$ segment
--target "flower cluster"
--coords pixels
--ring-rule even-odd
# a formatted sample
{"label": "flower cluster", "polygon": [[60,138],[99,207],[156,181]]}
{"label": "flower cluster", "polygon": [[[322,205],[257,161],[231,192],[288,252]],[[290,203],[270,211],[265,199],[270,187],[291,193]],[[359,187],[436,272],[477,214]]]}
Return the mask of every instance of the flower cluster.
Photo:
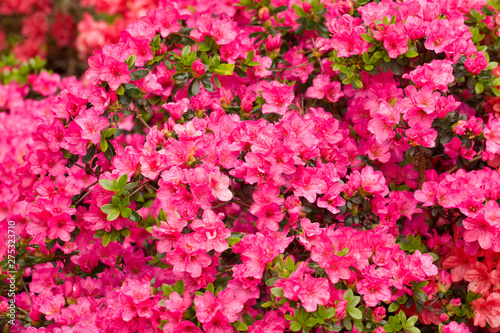
{"label": "flower cluster", "polygon": [[[467,333],[472,325],[493,332],[500,330],[500,205],[500,173],[500,121],[494,108],[500,82],[496,69],[500,39],[495,19],[500,8],[496,2],[414,1],[347,1],[243,0],[236,6],[232,1],[160,1],[157,7],[141,1],[142,10],[128,14],[122,1],[81,1],[97,10],[128,17],[116,39],[85,47],[85,52],[96,49],[88,60],[88,68],[82,81],[39,70],[0,87],[2,130],[0,221],[19,220],[17,309],[23,314],[10,328],[12,332],[285,332],[289,331],[418,332],[425,329]],[[8,310],[7,299],[1,298],[0,314]],[[92,32],[81,45],[98,41]]]}

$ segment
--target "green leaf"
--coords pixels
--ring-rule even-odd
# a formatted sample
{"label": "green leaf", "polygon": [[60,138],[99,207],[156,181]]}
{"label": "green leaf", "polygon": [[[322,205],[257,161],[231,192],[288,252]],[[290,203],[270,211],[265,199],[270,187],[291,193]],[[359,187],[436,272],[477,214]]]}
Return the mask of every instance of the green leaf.
{"label": "green leaf", "polygon": [[253,325],[254,321],[255,321],[253,317],[251,315],[247,313],[243,313],[242,316],[242,318],[243,322],[247,324],[248,325]]}
{"label": "green leaf", "polygon": [[358,308],[348,307],[346,309],[350,316],[355,319],[362,319],[362,313]]}
{"label": "green leaf", "polygon": [[484,86],[482,82],[477,82],[475,86],[475,93],[477,94],[481,94],[484,90]]}
{"label": "green leaf", "polygon": [[294,321],[292,322],[291,322],[290,326],[290,330],[294,332],[296,332],[302,329],[302,323]]}
{"label": "green leaf", "polygon": [[322,318],[329,319],[335,316],[336,311],[335,308],[331,307],[330,307],[326,309],[326,315]]}
{"label": "green leaf", "polygon": [[364,33],[361,35],[363,39],[369,43],[375,43],[378,41],[375,38],[370,35],[366,33]]}
{"label": "green leaf", "polygon": [[133,67],[135,64],[136,57],[135,54],[133,54],[129,56],[125,62],[129,68],[129,69]]}
{"label": "green leaf", "polygon": [[109,191],[117,191],[113,183],[113,181],[106,179],[100,179],[99,182],[100,186],[105,189]]}
{"label": "green leaf", "polygon": [[236,244],[240,242],[241,240],[241,238],[235,237],[229,237],[227,240],[229,245],[231,245],[231,246]]}
{"label": "green leaf", "polygon": [[246,325],[245,323],[240,321],[236,321],[234,324],[234,328],[238,330],[239,331],[247,331],[248,329],[247,323]]}
{"label": "green leaf", "polygon": [[116,207],[114,205],[110,204],[106,204],[104,205],[100,208],[103,213],[107,214],[116,209]]}
{"label": "green leaf", "polygon": [[116,91],[116,94],[119,95],[123,95],[125,91],[123,85],[120,85]]}
{"label": "green leaf", "polygon": [[117,219],[118,218],[120,214],[120,210],[116,209],[115,209],[111,211],[110,211],[107,216],[107,220],[109,221],[113,221]]}
{"label": "green leaf", "polygon": [[274,286],[275,282],[280,278],[278,277],[273,277],[271,278],[267,280],[266,280],[265,284],[268,286],[272,286],[270,287]]}
{"label": "green leaf", "polygon": [[125,207],[121,209],[121,213],[122,217],[127,218],[129,218],[131,215],[132,210],[130,208],[126,207]]}
{"label": "green leaf", "polygon": [[90,162],[93,158],[96,152],[97,147],[96,145],[92,145],[90,148],[88,148],[86,155],[82,156],[82,162],[85,164]]}
{"label": "green leaf", "polygon": [[181,56],[182,58],[186,58],[191,52],[191,48],[188,44],[187,46],[185,46],[181,52]]}
{"label": "green leaf", "polygon": [[406,327],[408,328],[415,325],[415,324],[418,320],[418,316],[414,315],[416,316],[413,316],[407,319],[406,323]]}
{"label": "green leaf", "polygon": [[167,221],[167,217],[165,212],[162,208],[159,213],[158,219],[161,221]]}
{"label": "green leaf", "polygon": [[289,256],[288,256],[285,262],[286,267],[290,272],[294,272],[296,268],[292,258]]}
{"label": "green leaf", "polygon": [[388,311],[391,312],[395,312],[399,307],[399,303],[395,302],[392,302],[389,306]]}
{"label": "green leaf", "polygon": [[409,58],[413,58],[418,56],[419,55],[418,52],[412,50],[408,50],[405,54],[406,57]]}
{"label": "green leaf", "polygon": [[348,254],[349,250],[349,248],[346,248],[342,249],[339,253],[338,251],[337,256],[344,256]]}
{"label": "green leaf", "polygon": [[213,77],[215,86],[218,88],[221,88],[221,84],[217,76],[215,74]]}
{"label": "green leaf", "polygon": [[204,52],[212,50],[210,49],[212,48],[208,45],[204,43],[202,44],[200,44],[198,48],[199,51]]}
{"label": "green leaf", "polygon": [[268,301],[269,302],[262,303],[261,306],[262,308],[266,308],[272,306],[273,304],[272,302]]}
{"label": "green leaf", "polygon": [[419,333],[421,332],[420,329],[419,329],[415,327],[412,327],[404,329],[408,332],[413,333]]}
{"label": "green leaf", "polygon": [[173,288],[175,292],[176,291],[182,298],[182,296],[185,290],[184,280],[180,279],[175,284]]}
{"label": "green leaf", "polygon": [[149,70],[145,69],[140,69],[131,73],[131,81],[135,81],[141,79],[145,77],[149,74]]}
{"label": "green leaf", "polygon": [[353,292],[351,289],[347,289],[344,294],[344,295],[343,299],[348,301],[348,304],[352,303],[354,297]]}
{"label": "green leaf", "polygon": [[188,90],[191,96],[197,96],[200,92],[200,80],[198,79],[193,79],[189,86],[189,88]]}
{"label": "green leaf", "polygon": [[[163,285],[162,283],[162,290],[163,294],[167,297],[169,297],[169,296],[173,291],[174,293],[174,289],[169,285],[164,283]],[[181,297],[183,296],[181,295],[180,295]]]}
{"label": "green leaf", "polygon": [[129,218],[131,221],[136,222],[140,222],[142,219],[142,217],[134,210],[133,209]]}
{"label": "green leaf", "polygon": [[246,78],[247,77],[247,73],[244,72],[241,68],[237,67],[236,68],[235,66],[234,71],[238,76],[242,78]]}
{"label": "green leaf", "polygon": [[109,233],[105,233],[102,238],[102,243],[103,247],[106,247],[110,242],[111,238],[111,234]]}
{"label": "green leaf", "polygon": [[272,289],[271,287],[271,292],[274,296],[279,297],[283,297],[283,289],[279,287],[273,287]]}
{"label": "green leaf", "polygon": [[118,189],[124,189],[127,184],[128,179],[128,175],[126,173],[122,175],[118,179]]}
{"label": "green leaf", "polygon": [[130,229],[122,229],[121,231],[120,229],[120,234],[125,237],[129,237],[130,235]]}
{"label": "green leaf", "polygon": [[230,64],[222,63],[224,64],[220,64],[216,70],[215,68],[215,73],[221,75],[232,75],[235,67],[235,64]]}
{"label": "green leaf", "polygon": [[132,98],[136,98],[140,96],[141,95],[141,91],[133,84],[129,83],[125,83],[124,86],[126,94]]}
{"label": "green leaf", "polygon": [[171,62],[167,59],[165,59],[164,63],[166,68],[169,70],[172,70],[173,69],[173,65],[172,62]]}
{"label": "green leaf", "polygon": [[500,90],[494,87],[491,88],[491,89],[495,96],[500,97]]}
{"label": "green leaf", "polygon": [[304,322],[305,326],[312,327],[314,327],[318,322],[317,318],[311,317],[309,318]]}

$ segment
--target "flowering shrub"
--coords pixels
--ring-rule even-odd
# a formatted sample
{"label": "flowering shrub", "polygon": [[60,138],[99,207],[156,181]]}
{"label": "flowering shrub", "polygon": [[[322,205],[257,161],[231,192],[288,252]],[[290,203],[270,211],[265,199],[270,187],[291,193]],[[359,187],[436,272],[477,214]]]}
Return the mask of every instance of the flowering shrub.
{"label": "flowering shrub", "polygon": [[[328,332],[471,332],[478,328],[496,333],[500,328],[500,206],[500,173],[500,141],[498,55],[500,43],[496,18],[500,5],[497,1],[321,1],[243,0],[239,3],[164,1],[120,32],[118,41],[92,53],[84,83],[40,70],[39,61],[4,75],[0,93],[2,132],[0,219],[17,221],[17,319],[8,320],[8,298],[0,298],[1,320],[11,332]],[[1,245],[3,280],[9,271],[5,241]]]}

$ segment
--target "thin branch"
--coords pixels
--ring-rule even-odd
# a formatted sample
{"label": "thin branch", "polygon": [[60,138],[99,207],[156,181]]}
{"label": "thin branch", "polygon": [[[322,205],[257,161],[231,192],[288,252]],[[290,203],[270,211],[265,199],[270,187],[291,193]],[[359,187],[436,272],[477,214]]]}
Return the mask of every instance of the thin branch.
{"label": "thin branch", "polygon": [[[479,155],[475,157],[471,160],[470,160],[469,164],[470,164],[477,161],[482,159],[482,154]],[[458,165],[456,165],[447,171],[446,172],[450,173],[454,172],[458,170]]]}
{"label": "thin branch", "polygon": [[128,195],[127,196],[127,197],[131,197],[132,196],[140,190],[150,182],[150,180],[147,181],[141,184],[132,192]]}
{"label": "thin branch", "polygon": [[33,306],[29,291],[28,290],[24,281],[23,276],[22,278],[22,275],[20,279],[24,289],[26,292],[28,296],[29,302],[32,309],[33,309]]}
{"label": "thin branch", "polygon": [[150,127],[141,116],[139,113],[136,113],[136,116],[149,131],[152,129]]}

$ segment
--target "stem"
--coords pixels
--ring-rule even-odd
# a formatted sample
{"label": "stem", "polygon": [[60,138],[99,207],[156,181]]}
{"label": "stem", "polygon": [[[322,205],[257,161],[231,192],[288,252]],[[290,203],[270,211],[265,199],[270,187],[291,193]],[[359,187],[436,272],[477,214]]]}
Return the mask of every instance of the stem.
{"label": "stem", "polygon": [[[28,296],[29,302],[32,309],[33,307],[33,306],[29,291],[28,290],[24,281],[23,277],[21,275],[21,279],[20,279],[24,289],[25,289],[26,292]],[[26,312],[25,313],[26,315]]]}
{"label": "stem", "polygon": [[141,184],[132,192],[128,195],[127,196],[127,197],[131,197],[132,196],[140,190],[150,182],[149,180]]}
{"label": "stem", "polygon": [[[469,164],[470,164],[474,162],[482,159],[482,154],[479,154],[479,155],[475,157],[471,160]],[[458,166],[456,164],[455,166],[447,171],[446,172],[450,173],[454,172],[458,170]]]}
{"label": "stem", "polygon": [[141,116],[138,112],[136,115],[136,116],[148,130],[149,132],[151,129],[150,127]]}
{"label": "stem", "polygon": [[308,61],[301,64],[295,66],[289,67],[280,68],[276,69],[266,68],[267,70],[272,71],[283,72],[287,70],[296,69],[294,68],[302,67],[308,64],[311,64]]}

